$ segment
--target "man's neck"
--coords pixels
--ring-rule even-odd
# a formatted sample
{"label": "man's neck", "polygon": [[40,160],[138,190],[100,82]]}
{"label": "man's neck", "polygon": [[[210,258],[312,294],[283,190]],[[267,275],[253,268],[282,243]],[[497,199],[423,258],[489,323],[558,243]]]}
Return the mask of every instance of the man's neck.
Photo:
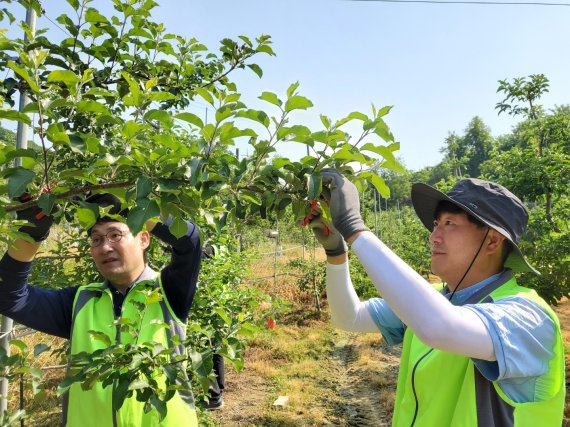
{"label": "man's neck", "polygon": [[125,295],[132,286],[139,281],[144,279],[144,275],[146,268],[146,263],[140,272],[135,277],[134,275],[126,279],[120,280],[116,282],[109,279],[107,279],[108,283],[116,290]]}
{"label": "man's neck", "polygon": [[[448,287],[453,291],[455,287],[459,290],[465,289],[478,284],[492,276],[501,272],[504,268],[497,268],[499,269],[494,269],[483,272],[476,272],[473,274],[468,274],[457,287],[457,282],[453,283],[454,282],[448,283]],[[455,280],[461,280],[459,278]]]}

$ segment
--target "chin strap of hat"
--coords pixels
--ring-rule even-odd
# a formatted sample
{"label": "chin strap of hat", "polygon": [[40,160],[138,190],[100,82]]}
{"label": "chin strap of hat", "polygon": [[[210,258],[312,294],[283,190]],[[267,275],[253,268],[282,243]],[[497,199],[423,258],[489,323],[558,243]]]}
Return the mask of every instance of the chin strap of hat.
{"label": "chin strap of hat", "polygon": [[487,227],[487,230],[483,239],[469,266],[466,271],[461,278],[457,285],[455,286],[449,299],[449,301],[451,301],[456,291],[465,278],[468,273],[472,267],[480,252],[484,244],[489,233],[490,227]]}

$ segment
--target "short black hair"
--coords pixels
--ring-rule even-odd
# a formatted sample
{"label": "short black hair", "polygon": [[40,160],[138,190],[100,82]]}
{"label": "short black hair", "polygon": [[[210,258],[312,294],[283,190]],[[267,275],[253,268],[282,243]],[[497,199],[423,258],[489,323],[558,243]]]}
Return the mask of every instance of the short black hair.
{"label": "short black hair", "polygon": [[434,212],[433,219],[435,220],[443,213],[450,213],[454,214],[465,213],[469,221],[474,224],[479,228],[483,228],[488,227],[487,225],[470,214],[457,205],[451,202],[446,200],[441,200],[438,204]]}

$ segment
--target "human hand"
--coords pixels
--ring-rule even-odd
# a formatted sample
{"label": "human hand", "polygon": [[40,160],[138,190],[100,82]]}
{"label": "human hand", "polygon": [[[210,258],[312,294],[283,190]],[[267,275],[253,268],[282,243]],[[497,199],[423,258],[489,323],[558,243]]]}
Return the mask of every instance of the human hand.
{"label": "human hand", "polygon": [[327,224],[322,217],[320,209],[314,202],[311,206],[311,211],[306,217],[298,220],[297,225],[302,226],[309,225],[315,237],[323,247],[327,256],[336,256],[341,255],[347,252],[348,248],[341,235],[331,224]]}
{"label": "human hand", "polygon": [[365,225],[360,214],[360,207],[358,189],[335,169],[326,168],[321,171],[323,190],[323,195],[330,205],[330,213],[332,220],[332,224],[346,240],[357,232],[370,230]]}
{"label": "human hand", "polygon": [[[54,221],[53,215],[59,208],[57,204],[55,204],[52,209],[49,215],[46,215],[39,206],[35,205],[16,212],[17,218],[19,220],[23,220],[28,221],[31,225],[24,226],[20,227],[19,231],[28,234],[34,241],[39,242],[45,240],[48,236],[52,225]],[[31,199],[30,195],[27,192],[18,198],[18,201],[25,203]]]}

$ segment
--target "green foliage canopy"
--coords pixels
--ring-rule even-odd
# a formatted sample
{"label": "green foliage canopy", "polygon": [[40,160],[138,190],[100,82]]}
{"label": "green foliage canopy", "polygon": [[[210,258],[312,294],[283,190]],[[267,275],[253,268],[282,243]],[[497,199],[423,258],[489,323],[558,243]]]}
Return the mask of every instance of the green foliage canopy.
{"label": "green foliage canopy", "polygon": [[[314,131],[291,120],[295,112],[313,107],[311,101],[299,93],[299,83],[291,84],[283,97],[265,90],[258,98],[267,104],[267,111],[248,108],[229,75],[239,69],[250,69],[261,78],[262,70],[253,60],[260,55],[274,55],[269,36],[263,35],[254,39],[241,35],[238,40],[222,39],[218,55],[195,39],[169,33],[162,24],[152,21],[152,11],[158,4],[151,0],[113,0],[114,16],[104,16],[94,6],[94,0],[68,0],[71,12],[58,17],[57,22],[68,34],[59,44],[50,40],[47,29],[38,29],[35,35],[22,23],[29,41],[0,34],[0,71],[7,77],[0,81],[0,119],[31,124],[42,148],[40,153],[31,150],[16,151],[8,144],[0,145],[0,195],[0,212],[21,209],[9,200],[28,186],[39,199],[41,187],[57,186],[41,198],[66,204],[67,218],[88,227],[94,220],[80,201],[88,191],[114,191],[131,209],[128,225],[135,232],[141,229],[145,221],[160,214],[177,218],[188,216],[219,231],[228,223],[257,215],[265,216],[291,209],[298,216],[304,215],[307,203],[320,193],[318,170],[329,165],[352,175],[359,185],[373,184],[386,196],[388,190],[381,178],[367,170],[380,159],[383,168],[401,169],[393,153],[400,148],[383,119],[391,107],[373,108],[371,116],[355,111],[337,121],[321,115],[323,129]],[[275,156],[279,144],[304,144],[312,154],[297,161]],[[196,98],[206,103],[216,112],[209,123],[188,110],[189,104]],[[249,141],[251,155],[240,159],[232,154],[232,148],[239,139]],[[342,129],[351,121],[362,122],[362,133],[354,139]],[[14,96],[19,93],[25,93],[30,100],[23,112],[14,110]],[[13,157],[24,157],[22,166],[12,167]],[[13,19],[5,10],[0,19]],[[241,126],[242,118],[251,123],[249,127]]]}

